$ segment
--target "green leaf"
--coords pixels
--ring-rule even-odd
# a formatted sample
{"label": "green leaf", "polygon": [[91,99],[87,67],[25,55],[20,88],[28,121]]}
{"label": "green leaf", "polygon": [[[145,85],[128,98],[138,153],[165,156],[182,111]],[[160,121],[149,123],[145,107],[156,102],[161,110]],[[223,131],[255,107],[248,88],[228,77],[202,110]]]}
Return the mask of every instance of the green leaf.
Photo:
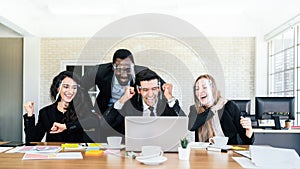
{"label": "green leaf", "polygon": [[181,139],[181,147],[183,148],[187,148],[188,142],[187,138],[185,137]]}

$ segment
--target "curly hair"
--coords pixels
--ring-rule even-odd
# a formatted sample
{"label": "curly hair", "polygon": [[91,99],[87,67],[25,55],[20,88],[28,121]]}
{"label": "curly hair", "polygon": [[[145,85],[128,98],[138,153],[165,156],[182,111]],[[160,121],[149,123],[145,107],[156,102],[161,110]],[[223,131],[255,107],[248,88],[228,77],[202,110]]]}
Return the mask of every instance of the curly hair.
{"label": "curly hair", "polygon": [[118,58],[123,59],[130,58],[132,62],[133,63],[134,63],[134,59],[131,52],[129,50],[125,49],[119,49],[116,51],[115,52],[113,56],[113,63],[115,63]]}
{"label": "curly hair", "polygon": [[[57,103],[62,100],[58,89],[62,85],[62,81],[67,77],[68,77],[74,80],[78,85],[77,92],[75,98],[70,102],[68,107],[65,113],[65,117],[63,120],[63,122],[68,122],[69,120],[74,121],[75,121],[79,118],[76,116],[80,114],[76,113],[77,107],[80,107],[82,102],[82,94],[79,83],[80,82],[78,77],[75,73],[68,71],[63,71],[58,74],[58,75],[54,77],[50,88],[50,97],[53,102]],[[76,104],[73,103],[75,102]]]}

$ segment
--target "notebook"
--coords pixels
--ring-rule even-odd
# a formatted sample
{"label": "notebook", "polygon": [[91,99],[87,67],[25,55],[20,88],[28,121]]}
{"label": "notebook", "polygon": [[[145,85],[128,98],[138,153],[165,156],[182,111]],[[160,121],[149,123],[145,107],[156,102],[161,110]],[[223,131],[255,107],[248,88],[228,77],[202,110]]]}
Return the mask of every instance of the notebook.
{"label": "notebook", "polygon": [[126,116],[125,119],[125,139],[126,151],[141,151],[141,146],[152,145],[161,146],[164,152],[177,152],[180,145],[180,140],[187,135],[188,131],[188,118],[186,117],[169,116],[169,117],[164,116],[164,117],[160,116],[152,117],[154,116],[149,117],[137,116]]}

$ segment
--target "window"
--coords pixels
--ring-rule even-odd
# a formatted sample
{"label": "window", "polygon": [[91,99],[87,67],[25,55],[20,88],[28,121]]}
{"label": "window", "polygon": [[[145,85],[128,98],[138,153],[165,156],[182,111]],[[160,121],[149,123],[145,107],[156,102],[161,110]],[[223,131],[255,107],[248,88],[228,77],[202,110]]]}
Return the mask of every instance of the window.
{"label": "window", "polygon": [[[62,69],[65,70],[71,71],[73,72],[80,78],[87,72],[96,65],[97,62],[98,64],[98,61],[62,61]],[[88,92],[91,98],[93,104],[95,104],[96,96],[98,95],[99,91],[99,89],[95,86],[91,88]]]}
{"label": "window", "polygon": [[294,125],[299,125],[300,120],[299,113],[299,101],[300,93],[298,81],[300,73],[298,56],[300,43],[299,40],[299,26],[295,25],[297,26],[290,27],[275,37],[271,38],[268,42],[268,62],[269,66],[268,77],[268,94],[271,96],[296,96],[295,105],[295,113],[296,113]]}

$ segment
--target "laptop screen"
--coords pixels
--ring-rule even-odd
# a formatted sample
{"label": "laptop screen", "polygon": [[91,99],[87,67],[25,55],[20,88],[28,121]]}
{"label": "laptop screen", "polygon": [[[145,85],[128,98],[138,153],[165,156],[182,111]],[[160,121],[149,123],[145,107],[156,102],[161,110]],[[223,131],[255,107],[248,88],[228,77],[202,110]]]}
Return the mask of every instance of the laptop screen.
{"label": "laptop screen", "polygon": [[148,117],[138,116],[126,116],[125,119],[125,139],[126,151],[141,151],[142,146],[152,145],[161,146],[164,152],[177,152],[180,145],[180,140],[187,135],[188,131],[188,117],[168,116],[169,117],[163,116]]}

